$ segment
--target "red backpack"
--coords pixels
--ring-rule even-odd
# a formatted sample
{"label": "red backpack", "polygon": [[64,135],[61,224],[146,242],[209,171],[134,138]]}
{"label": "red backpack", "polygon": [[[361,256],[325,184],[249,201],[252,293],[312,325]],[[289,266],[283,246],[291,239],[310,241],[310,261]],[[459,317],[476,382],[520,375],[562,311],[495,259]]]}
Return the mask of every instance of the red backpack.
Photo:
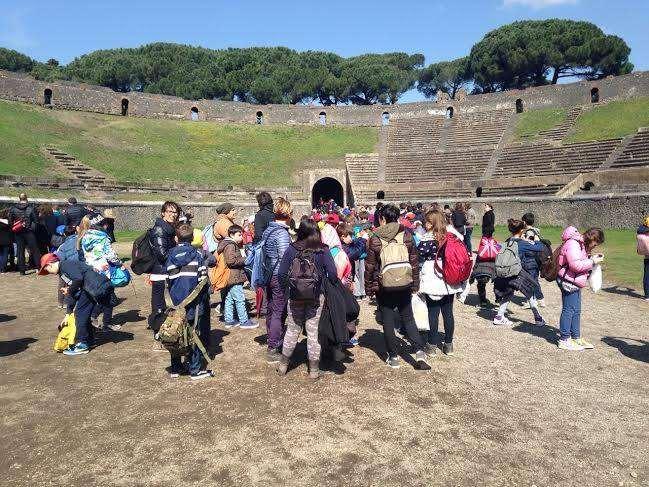
{"label": "red backpack", "polygon": [[497,241],[493,237],[489,237],[483,236],[480,241],[477,253],[480,261],[495,261],[497,255],[500,247]]}
{"label": "red backpack", "polygon": [[[436,258],[436,269],[441,273],[445,282],[450,285],[458,285],[470,278],[472,267],[472,262],[466,247],[463,242],[455,235],[451,233],[447,233],[446,237],[439,247]],[[440,269],[437,262],[441,258],[444,266]]]}

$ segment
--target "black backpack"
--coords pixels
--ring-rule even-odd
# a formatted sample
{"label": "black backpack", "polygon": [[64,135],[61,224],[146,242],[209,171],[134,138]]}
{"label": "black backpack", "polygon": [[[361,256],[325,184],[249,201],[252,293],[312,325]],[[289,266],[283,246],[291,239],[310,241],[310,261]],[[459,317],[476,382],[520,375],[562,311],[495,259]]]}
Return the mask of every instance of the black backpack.
{"label": "black backpack", "polygon": [[132,252],[131,269],[134,274],[139,275],[151,272],[157,262],[152,249],[149,237],[149,229],[144,234],[138,237],[133,243]]}
{"label": "black backpack", "polygon": [[315,301],[318,296],[316,296],[316,288],[320,280],[320,277],[315,264],[315,252],[312,250],[305,250],[299,252],[293,260],[289,270],[289,295],[291,299],[300,300],[308,300]]}

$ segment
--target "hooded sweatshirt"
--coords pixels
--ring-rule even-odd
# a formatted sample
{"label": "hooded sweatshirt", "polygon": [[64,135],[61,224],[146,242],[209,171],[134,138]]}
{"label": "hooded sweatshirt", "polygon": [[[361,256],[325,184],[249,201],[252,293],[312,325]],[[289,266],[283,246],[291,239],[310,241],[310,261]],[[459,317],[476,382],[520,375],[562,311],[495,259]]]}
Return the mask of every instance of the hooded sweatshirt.
{"label": "hooded sweatshirt", "polygon": [[381,267],[380,254],[382,246],[382,240],[389,242],[395,238],[398,233],[404,232],[404,243],[408,251],[409,257],[409,261],[412,267],[412,274],[413,278],[412,291],[415,292],[419,290],[419,272],[418,253],[413,241],[412,233],[406,230],[396,222],[392,222],[377,228],[368,243],[368,249],[365,264],[365,289],[369,296],[375,295],[381,291],[380,273]]}
{"label": "hooded sweatshirt", "polygon": [[579,288],[586,287],[589,275],[594,265],[593,261],[589,257],[585,248],[583,237],[575,227],[569,226],[562,232],[562,239],[563,243],[558,261],[559,268],[558,275],[559,279],[573,284]]}

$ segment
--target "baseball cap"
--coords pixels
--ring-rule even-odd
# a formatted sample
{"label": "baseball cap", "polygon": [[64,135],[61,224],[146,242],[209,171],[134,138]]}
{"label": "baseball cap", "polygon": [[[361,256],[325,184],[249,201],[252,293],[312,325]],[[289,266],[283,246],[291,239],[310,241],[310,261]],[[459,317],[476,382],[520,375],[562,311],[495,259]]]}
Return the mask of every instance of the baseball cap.
{"label": "baseball cap", "polygon": [[47,271],[45,271],[45,267],[51,263],[59,261],[59,259],[57,255],[53,253],[47,253],[41,257],[39,270],[38,275],[48,275]]}

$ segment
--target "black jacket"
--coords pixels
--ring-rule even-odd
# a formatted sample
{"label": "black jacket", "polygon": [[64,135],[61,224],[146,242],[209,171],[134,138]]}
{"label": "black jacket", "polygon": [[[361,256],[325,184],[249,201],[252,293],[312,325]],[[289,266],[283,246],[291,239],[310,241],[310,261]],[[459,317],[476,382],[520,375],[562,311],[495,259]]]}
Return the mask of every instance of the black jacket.
{"label": "black jacket", "polygon": [[14,243],[13,233],[9,224],[0,221],[0,247],[10,246]]}
{"label": "black jacket", "polygon": [[[349,340],[349,331],[347,327],[347,322],[351,322],[357,319],[360,311],[360,307],[350,290],[343,285],[339,279],[332,281],[326,278],[323,282],[323,288],[325,296],[325,303],[322,310],[319,323],[319,343],[324,347],[339,348]],[[334,357],[344,358],[341,354],[334,353]]]}
{"label": "black jacket", "polygon": [[9,211],[9,223],[10,227],[18,220],[24,220],[26,225],[26,231],[35,231],[36,227],[37,219],[35,211],[33,205],[26,203],[18,203],[12,206]]}
{"label": "black jacket", "polygon": [[489,210],[484,213],[482,220],[482,236],[492,237],[495,230],[495,216],[493,210]]}
{"label": "black jacket", "polygon": [[97,272],[90,266],[84,262],[67,260],[60,262],[60,276],[69,288],[69,296],[75,296],[79,291],[84,290],[94,299],[100,301],[106,300],[113,290],[111,282],[106,276]]}
{"label": "black jacket", "polygon": [[166,222],[161,218],[157,218],[153,227],[149,233],[149,239],[155,257],[160,265],[164,265],[167,259],[170,250],[177,245],[174,238],[175,236],[175,228],[170,224]]}
{"label": "black jacket", "polygon": [[261,239],[264,232],[268,226],[270,222],[275,221],[275,217],[272,204],[268,204],[262,208],[255,214],[254,225],[255,234],[254,236],[253,243],[258,243]]}
{"label": "black jacket", "polygon": [[86,216],[88,214],[88,210],[83,206],[79,204],[74,204],[72,205],[68,205],[65,211],[65,224],[67,225],[78,226],[85,215]]}

